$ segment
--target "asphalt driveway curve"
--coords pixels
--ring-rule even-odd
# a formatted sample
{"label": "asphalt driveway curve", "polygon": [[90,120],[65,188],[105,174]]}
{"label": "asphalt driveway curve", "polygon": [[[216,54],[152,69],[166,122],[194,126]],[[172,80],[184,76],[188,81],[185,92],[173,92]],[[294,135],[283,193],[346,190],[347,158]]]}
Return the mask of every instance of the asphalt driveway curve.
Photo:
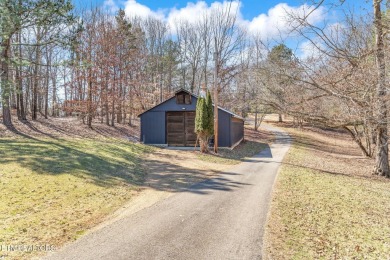
{"label": "asphalt driveway curve", "polygon": [[90,233],[48,256],[43,259],[84,259],[114,259],[207,259],[261,259],[264,229],[271,196],[273,184],[282,160],[289,148],[291,140],[287,134],[275,128],[267,127],[276,134],[276,141],[256,156],[248,159],[236,166],[214,178],[193,185],[183,192],[178,193],[149,207],[121,219],[99,230]]}

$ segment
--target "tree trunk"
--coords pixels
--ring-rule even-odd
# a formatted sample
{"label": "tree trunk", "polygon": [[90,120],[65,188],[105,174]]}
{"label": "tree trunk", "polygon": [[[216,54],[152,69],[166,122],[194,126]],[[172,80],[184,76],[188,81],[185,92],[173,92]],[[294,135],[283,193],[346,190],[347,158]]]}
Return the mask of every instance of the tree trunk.
{"label": "tree trunk", "polygon": [[116,72],[114,68],[114,73],[112,89],[111,93],[112,103],[111,125],[111,126],[115,126],[115,113],[116,115],[115,106],[115,98],[116,88],[115,84],[116,78],[115,79]]}
{"label": "tree trunk", "polygon": [[36,48],[36,55],[34,73],[33,91],[33,95],[32,114],[32,120],[36,120],[37,119],[38,101],[38,86],[39,78],[38,80],[39,69],[39,65],[41,58],[41,48],[39,47],[40,37],[40,28],[38,28],[37,31],[37,42],[38,46]]}
{"label": "tree trunk", "polygon": [[88,92],[87,109],[87,124],[89,128],[92,128],[92,100],[93,102],[92,95],[92,70],[90,67],[88,70]]}
{"label": "tree trunk", "polygon": [[190,89],[191,93],[194,93],[195,85],[196,69],[197,68],[192,68],[192,72],[190,85]]}
{"label": "tree trunk", "polygon": [[102,108],[102,111],[104,111],[105,121],[105,124],[108,125],[109,125],[109,109],[108,92],[108,82],[109,78],[108,74],[105,75],[104,88],[104,96],[103,94],[104,102],[104,110]]}
{"label": "tree trunk", "polygon": [[9,37],[8,39],[4,39],[1,44],[1,49],[2,53],[1,58],[1,65],[2,69],[1,73],[2,99],[2,107],[3,121],[4,125],[8,126],[12,126],[11,116],[10,105],[10,97],[9,76],[9,69],[8,65],[9,59],[9,52],[10,48],[11,40]]}
{"label": "tree trunk", "polygon": [[214,76],[214,152],[217,153],[218,153],[218,107],[218,65],[219,57],[216,42],[216,38],[215,40],[215,48],[216,48],[214,56],[215,61]]}
{"label": "tree trunk", "polygon": [[377,95],[377,133],[376,131],[377,136],[376,141],[377,141],[376,150],[376,163],[374,171],[374,174],[390,177],[388,154],[387,113],[387,104],[386,75],[385,60],[383,28],[382,20],[381,5],[381,0],[373,0],[374,10],[374,23],[375,27],[376,47],[376,64],[378,72]]}
{"label": "tree trunk", "polygon": [[[26,115],[24,106],[23,89],[22,67],[22,66],[17,64],[15,73],[16,73],[16,88],[17,94],[16,92],[17,98],[17,111],[18,119],[21,120],[26,120]],[[22,49],[20,44],[19,43],[18,52],[19,60],[22,60]],[[20,42],[21,40],[21,35],[20,31],[17,35],[17,41]]]}
{"label": "tree trunk", "polygon": [[208,153],[209,152],[208,147],[208,143],[209,139],[208,139],[206,134],[200,134],[199,139],[200,148],[200,152],[204,153]]}
{"label": "tree trunk", "polygon": [[119,91],[118,93],[119,97],[118,101],[117,118],[117,122],[118,124],[122,123],[122,90],[123,92],[122,85],[122,79],[120,79],[119,87]]}
{"label": "tree trunk", "polygon": [[370,157],[370,153],[369,152],[363,144],[361,140],[358,135],[356,128],[355,127],[355,131],[352,131],[349,127],[345,126],[344,129],[348,131],[352,137],[353,139],[358,145],[362,152],[364,156],[369,157]]}
{"label": "tree trunk", "polygon": [[50,77],[51,59],[52,57],[51,52],[49,55],[49,51],[47,47],[46,49],[46,53],[47,63],[46,71],[45,88],[45,98],[44,111],[44,115],[45,119],[48,119],[48,107],[49,91]]}
{"label": "tree trunk", "polygon": [[55,67],[52,77],[52,117],[58,116],[56,93],[57,93],[57,89],[56,85],[57,81],[56,80],[57,70]]}
{"label": "tree trunk", "polygon": [[258,116],[258,111],[256,106],[255,113],[255,120],[254,125],[254,129],[256,132],[258,128],[257,124]]}
{"label": "tree trunk", "polygon": [[106,99],[108,99],[106,96],[105,107],[105,119],[106,125],[109,125],[109,109],[108,100]]}
{"label": "tree trunk", "polygon": [[115,126],[115,113],[116,115],[115,110],[115,102],[113,97],[112,104],[112,112],[111,117],[112,115],[111,120],[111,126]]}
{"label": "tree trunk", "polygon": [[32,83],[31,78],[26,78],[27,83],[26,81],[25,98],[25,109],[26,117],[28,113],[31,112],[31,91]]}
{"label": "tree trunk", "polygon": [[[13,88],[12,86],[10,89],[10,103],[11,103],[10,105],[11,109],[16,109],[17,105],[16,92]],[[15,77],[13,72],[15,71],[11,70],[9,73],[9,77],[11,80],[11,82],[14,77]],[[11,55],[12,57],[12,52]]]}
{"label": "tree trunk", "polygon": [[[64,84],[64,103],[66,104],[68,100],[68,90],[67,85],[68,84]],[[66,67],[64,67],[63,74],[63,82],[65,83],[66,81]],[[67,108],[65,111],[65,116],[66,118],[69,114]],[[71,79],[73,82],[73,71],[71,74]]]}
{"label": "tree trunk", "polygon": [[283,122],[282,115],[282,114],[277,115],[279,116],[278,122]]}

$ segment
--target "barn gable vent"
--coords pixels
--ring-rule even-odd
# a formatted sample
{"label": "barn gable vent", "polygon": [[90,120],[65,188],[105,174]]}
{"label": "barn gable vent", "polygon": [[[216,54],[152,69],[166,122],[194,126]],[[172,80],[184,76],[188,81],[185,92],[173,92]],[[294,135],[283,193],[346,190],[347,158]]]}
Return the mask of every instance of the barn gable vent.
{"label": "barn gable vent", "polygon": [[179,104],[187,104],[187,105],[191,104],[191,96],[190,94],[183,91],[184,92],[180,92],[176,93],[176,103]]}

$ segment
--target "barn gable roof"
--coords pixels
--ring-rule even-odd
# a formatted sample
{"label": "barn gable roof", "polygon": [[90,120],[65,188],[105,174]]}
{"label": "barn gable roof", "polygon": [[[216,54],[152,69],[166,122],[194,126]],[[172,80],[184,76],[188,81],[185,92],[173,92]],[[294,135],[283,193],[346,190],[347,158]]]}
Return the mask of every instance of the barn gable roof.
{"label": "barn gable roof", "polygon": [[[158,104],[145,111],[138,115],[138,117],[140,117],[145,113],[163,104],[176,97],[177,94],[181,92],[184,92],[188,94],[197,99],[198,99],[198,96],[193,94],[194,93],[189,92],[189,91],[182,88],[178,90],[177,90],[173,96]],[[219,109],[231,115],[236,118],[243,120],[244,120],[244,118],[234,113],[223,108],[219,106],[218,105],[218,109]]]}

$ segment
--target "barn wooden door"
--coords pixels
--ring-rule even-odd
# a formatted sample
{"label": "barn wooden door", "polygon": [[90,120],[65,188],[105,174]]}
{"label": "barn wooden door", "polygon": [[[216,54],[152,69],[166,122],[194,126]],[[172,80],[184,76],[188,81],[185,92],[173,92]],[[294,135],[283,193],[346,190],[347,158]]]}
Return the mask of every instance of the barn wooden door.
{"label": "barn wooden door", "polygon": [[185,112],[185,146],[194,146],[196,141],[197,137],[194,131],[195,129],[195,112]]}
{"label": "barn wooden door", "polygon": [[167,130],[166,128],[167,138],[167,142],[169,146],[194,146],[196,141],[196,134],[194,133],[195,121],[195,112],[167,112],[166,121]]}

